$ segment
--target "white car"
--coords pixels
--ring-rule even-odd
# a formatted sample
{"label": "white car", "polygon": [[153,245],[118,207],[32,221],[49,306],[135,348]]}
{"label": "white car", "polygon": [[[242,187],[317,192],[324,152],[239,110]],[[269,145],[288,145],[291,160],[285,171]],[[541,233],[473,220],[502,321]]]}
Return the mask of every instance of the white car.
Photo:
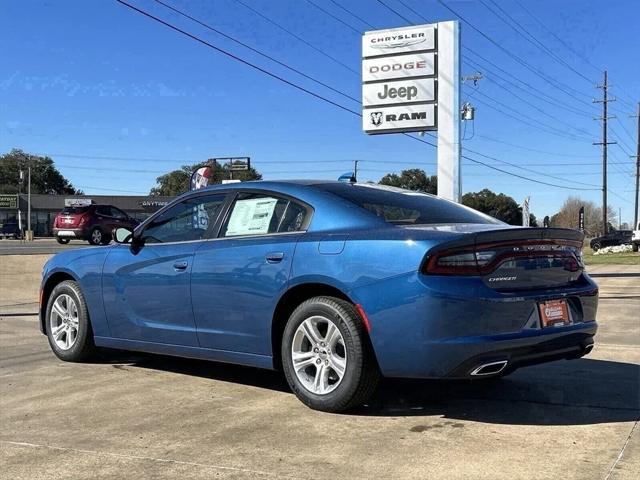
{"label": "white car", "polygon": [[636,227],[633,232],[632,239],[633,252],[638,252],[640,248],[640,222],[634,227]]}

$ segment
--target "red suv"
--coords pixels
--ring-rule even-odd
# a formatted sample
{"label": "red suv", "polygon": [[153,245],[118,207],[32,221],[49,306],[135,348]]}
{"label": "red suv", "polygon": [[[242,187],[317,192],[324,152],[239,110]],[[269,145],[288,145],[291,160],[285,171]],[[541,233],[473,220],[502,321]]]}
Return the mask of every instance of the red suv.
{"label": "red suv", "polygon": [[119,227],[135,228],[139,222],[129,216],[121,210],[110,205],[91,205],[87,206],[79,206],[67,207],[55,217],[53,234],[59,244],[67,244],[72,239],[87,240],[91,245],[108,244],[111,240],[113,231]]}

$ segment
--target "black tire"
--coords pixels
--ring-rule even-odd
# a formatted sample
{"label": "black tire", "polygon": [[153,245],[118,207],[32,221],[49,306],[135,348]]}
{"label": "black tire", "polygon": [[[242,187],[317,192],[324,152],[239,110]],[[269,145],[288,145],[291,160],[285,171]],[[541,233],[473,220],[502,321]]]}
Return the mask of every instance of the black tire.
{"label": "black tire", "polygon": [[108,234],[104,233],[106,234],[103,234],[101,244],[103,245],[109,245],[112,239],[112,235]]}
{"label": "black tire", "polygon": [[[55,355],[62,360],[70,362],[81,362],[89,360],[95,356],[96,350],[93,337],[93,333],[90,321],[85,298],[77,282],[69,280],[66,280],[55,286],[48,300],[45,315],[45,329],[50,346]],[[53,337],[51,320],[53,304],[61,295],[67,295],[73,299],[77,307],[78,323],[77,333],[75,339],[75,343],[68,349],[63,349],[59,347]]]}
{"label": "black tire", "polygon": [[67,238],[57,237],[56,238],[57,243],[62,244],[68,244],[70,241],[71,240]]}
{"label": "black tire", "polygon": [[591,246],[591,247],[594,252],[597,251],[601,248],[601,244],[598,242],[594,242]]}
{"label": "black tire", "polygon": [[88,242],[92,245],[99,245],[103,242],[104,234],[98,227],[93,228],[90,233],[88,238]]}
{"label": "black tire", "polygon": [[639,244],[637,243],[633,243],[632,246],[632,251],[634,252],[638,252],[639,250]]}
{"label": "black tire", "polygon": [[[366,402],[374,392],[380,379],[380,373],[363,321],[353,305],[343,300],[332,297],[319,296],[307,300],[298,306],[289,318],[283,334],[281,351],[283,368],[288,384],[299,400],[312,409],[328,412],[341,412]],[[330,321],[339,329],[344,341],[346,364],[343,377],[333,390],[325,394],[317,394],[306,388],[296,375],[292,358],[292,347],[296,331],[301,324],[312,316],[321,316]]]}

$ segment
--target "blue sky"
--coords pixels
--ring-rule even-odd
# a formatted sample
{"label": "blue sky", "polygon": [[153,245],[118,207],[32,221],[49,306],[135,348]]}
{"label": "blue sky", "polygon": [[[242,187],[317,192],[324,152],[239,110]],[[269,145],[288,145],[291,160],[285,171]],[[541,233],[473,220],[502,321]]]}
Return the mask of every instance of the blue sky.
{"label": "blue sky", "polygon": [[[113,1],[2,0],[0,10],[0,153],[15,148],[52,157],[65,176],[89,194],[147,193],[158,175],[181,165],[216,157],[248,155],[266,179],[297,178],[334,178],[351,169],[354,159],[361,159],[359,180],[378,180],[384,173],[418,167],[434,174],[436,149],[399,135],[366,136],[361,130],[361,119],[248,68]],[[500,0],[444,2],[505,49],[563,85],[561,90],[539,77],[463,22],[462,43],[466,48],[462,74],[485,73],[485,79],[464,88],[463,98],[477,106],[475,125],[468,125],[463,145],[469,156],[519,175],[574,187],[568,190],[532,183],[464,160],[463,165],[463,192],[488,188],[511,195],[519,201],[530,194],[532,211],[540,218],[554,213],[570,193],[600,204],[601,192],[576,188],[598,188],[601,183],[600,149],[590,143],[601,139],[600,124],[591,118],[602,113],[590,100],[602,93],[593,86],[608,68],[612,94],[620,99],[612,104],[611,139],[620,143],[610,147],[609,204],[622,209],[622,221],[633,221],[633,155],[636,127],[631,115],[640,99],[640,41],[629,20],[640,18],[640,2],[633,0],[593,1],[581,0],[560,1]],[[198,1],[164,0],[174,6],[355,98],[360,95],[360,66],[360,33],[371,28],[329,0],[313,1],[358,31],[328,16],[304,0],[242,0],[351,69],[347,69],[279,29],[233,0]],[[135,5],[206,40],[356,111],[360,105],[321,87],[173,13],[152,0],[130,0]],[[433,22],[456,18],[437,1],[383,0],[408,20],[402,19],[375,0],[342,0],[341,5],[379,29],[424,22],[415,12]],[[532,34],[528,42],[487,7],[504,16],[505,12]],[[504,160],[535,171],[526,171],[499,162]],[[535,45],[535,39],[545,45],[552,54]],[[536,19],[561,39],[555,38]]]}

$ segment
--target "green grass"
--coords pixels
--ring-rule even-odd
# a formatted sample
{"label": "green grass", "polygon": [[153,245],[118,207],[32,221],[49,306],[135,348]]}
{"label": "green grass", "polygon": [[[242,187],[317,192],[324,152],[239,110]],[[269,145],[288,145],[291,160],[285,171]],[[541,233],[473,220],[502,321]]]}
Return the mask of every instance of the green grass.
{"label": "green grass", "polygon": [[593,251],[586,245],[583,251],[584,262],[587,265],[616,264],[621,265],[640,265],[640,252],[615,253],[598,255],[593,255]]}

